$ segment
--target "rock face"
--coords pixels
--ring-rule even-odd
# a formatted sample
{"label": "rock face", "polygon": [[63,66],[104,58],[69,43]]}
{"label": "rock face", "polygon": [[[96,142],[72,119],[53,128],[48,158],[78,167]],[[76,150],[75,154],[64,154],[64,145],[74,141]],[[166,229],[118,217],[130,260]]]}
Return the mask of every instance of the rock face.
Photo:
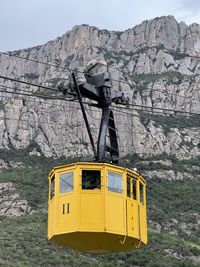
{"label": "rock face", "polygon": [[11,182],[6,182],[8,183],[3,182],[5,183],[0,183],[0,217],[15,217],[23,215],[30,214],[31,212],[31,208],[28,204],[26,200],[21,199],[19,194],[14,186]]}
{"label": "rock face", "polygon": [[[70,31],[58,38],[43,45],[10,53],[16,57],[0,54],[0,73],[5,76],[35,83],[54,87],[61,78],[69,79],[70,70],[78,70],[80,75],[90,60],[97,59],[103,59],[107,61],[109,70],[115,90],[122,90],[131,100],[131,108],[123,109],[116,109],[115,114],[120,146],[120,154],[137,153],[145,156],[165,153],[175,155],[180,158],[197,157],[200,153],[200,131],[199,116],[186,118],[186,113],[182,118],[176,117],[169,118],[167,122],[161,115],[170,113],[165,110],[169,108],[171,115],[180,115],[177,111],[184,111],[190,113],[200,113],[200,81],[199,77],[200,71],[200,25],[194,24],[187,26],[184,22],[179,23],[171,16],[145,21],[131,29],[121,32],[111,32],[86,25],[76,26]],[[48,157],[87,155],[92,152],[80,109],[78,103],[72,103],[61,100],[41,99],[34,97],[10,94],[13,92],[29,94],[39,93],[56,97],[57,93],[1,79],[1,85],[8,86],[0,89],[0,148],[8,148],[24,149],[30,146],[36,155],[43,154]],[[97,138],[97,130],[101,114],[93,107],[87,107],[88,116],[94,136]],[[24,60],[19,57],[27,58],[32,60]],[[47,62],[51,65],[36,62]]]}

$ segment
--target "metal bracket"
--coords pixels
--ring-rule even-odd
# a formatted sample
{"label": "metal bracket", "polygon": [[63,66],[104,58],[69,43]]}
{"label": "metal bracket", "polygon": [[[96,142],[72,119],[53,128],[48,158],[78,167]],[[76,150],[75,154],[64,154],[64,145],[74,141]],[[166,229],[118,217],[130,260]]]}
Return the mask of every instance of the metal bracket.
{"label": "metal bracket", "polygon": [[[77,97],[80,104],[87,130],[94,154],[95,160],[102,162],[106,162],[108,161],[115,164],[118,164],[119,156],[119,151],[114,116],[113,112],[110,108],[111,103],[113,102],[117,104],[128,104],[129,100],[127,97],[126,99],[124,95],[120,90],[119,92],[112,90],[111,81],[108,71],[92,74],[89,72],[98,64],[96,64],[87,70],[84,74],[86,79],[86,83],[77,83],[76,78],[74,72],[72,75],[73,83],[67,84],[64,82],[59,82],[58,89],[62,91],[64,95],[69,94]],[[95,145],[88,120],[86,114],[82,99],[84,97],[97,102],[96,104],[92,103],[91,105],[101,109],[102,111],[102,115],[97,144],[97,151]],[[109,144],[106,143],[107,139],[109,140]],[[107,154],[109,154],[109,158],[108,160]]]}

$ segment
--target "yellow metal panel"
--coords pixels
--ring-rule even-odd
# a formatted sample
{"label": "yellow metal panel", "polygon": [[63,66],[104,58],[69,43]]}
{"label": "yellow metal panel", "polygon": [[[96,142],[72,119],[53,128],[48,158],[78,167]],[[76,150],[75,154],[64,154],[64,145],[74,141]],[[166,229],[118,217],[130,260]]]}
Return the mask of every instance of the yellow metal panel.
{"label": "yellow metal panel", "polygon": [[126,234],[126,232],[125,225],[126,227],[125,220],[125,215],[124,210],[125,206],[124,203],[124,199],[122,196],[118,196],[118,194],[117,193],[113,193],[107,192],[105,205],[106,212],[105,217],[106,231],[117,233]]}
{"label": "yellow metal panel", "polygon": [[[146,245],[147,241],[147,223],[146,206],[146,186],[145,181],[140,178],[142,177],[140,177],[138,189],[139,195],[139,219],[140,223],[139,228],[139,237]],[[140,184],[142,185],[142,189],[144,189],[140,191]]]}
{"label": "yellow metal panel", "polygon": [[[54,196],[51,200],[50,197],[50,193],[51,189],[50,188],[51,180],[52,176],[53,178],[54,172],[52,171],[49,176],[48,178],[49,180],[49,189],[48,206],[48,238],[52,237],[55,233],[56,222],[55,218],[56,220],[56,212],[55,214],[56,207],[55,209],[56,205],[56,196],[55,196],[56,194],[54,193]],[[56,186],[56,177],[55,179],[55,188]],[[54,187],[54,191],[55,193],[55,189]]]}
{"label": "yellow metal panel", "polygon": [[133,235],[135,238],[139,238],[139,222],[138,215],[139,217],[138,210],[138,202],[134,200],[132,202],[132,213],[133,229]]}
{"label": "yellow metal panel", "polygon": [[48,214],[48,237],[50,237],[56,233],[56,230],[58,223],[56,209],[57,205],[55,197],[53,198],[55,199],[50,200],[48,209],[49,213]]}
{"label": "yellow metal panel", "polygon": [[133,237],[135,238],[139,238],[139,227],[138,210],[138,205],[137,201],[131,199],[127,199],[127,219],[128,231],[128,235]]}
{"label": "yellow metal panel", "polygon": [[59,207],[57,211],[58,213],[58,229],[57,227],[58,232],[68,231],[77,230],[78,225],[76,220],[78,211],[77,210],[77,205],[76,200],[75,193],[67,193],[58,197],[58,207]]}
{"label": "yellow metal panel", "polygon": [[139,204],[139,208],[140,220],[140,237],[143,243],[144,242],[146,245],[147,241],[147,225],[146,210],[145,206],[141,204]]}
{"label": "yellow metal panel", "polygon": [[93,232],[73,232],[75,233],[71,233],[60,235],[55,235],[51,240],[55,242],[57,244],[73,248],[73,249],[89,253],[99,254],[103,253],[118,252],[124,251],[136,248],[138,244],[138,240],[134,239],[135,238],[126,237],[126,239],[124,243],[123,244],[124,236],[122,235],[114,234],[102,232],[103,233]]}
{"label": "yellow metal panel", "polygon": [[54,233],[54,228],[55,224],[54,220],[55,216],[55,211],[54,204],[55,206],[54,200],[49,200],[48,207],[48,237],[50,238]]}
{"label": "yellow metal panel", "polygon": [[[103,230],[103,210],[104,212],[103,203],[103,196],[101,192],[97,192],[101,190],[93,190],[93,192],[87,192],[81,193],[80,202],[80,228],[85,230],[86,231],[95,230],[93,229],[99,230]],[[89,191],[91,190],[86,190]]]}
{"label": "yellow metal panel", "polygon": [[133,227],[132,212],[132,200],[129,198],[127,198],[127,205],[126,203],[127,207],[127,217],[126,215],[127,219],[127,233],[128,235],[133,237],[134,236],[133,232],[134,228]]}

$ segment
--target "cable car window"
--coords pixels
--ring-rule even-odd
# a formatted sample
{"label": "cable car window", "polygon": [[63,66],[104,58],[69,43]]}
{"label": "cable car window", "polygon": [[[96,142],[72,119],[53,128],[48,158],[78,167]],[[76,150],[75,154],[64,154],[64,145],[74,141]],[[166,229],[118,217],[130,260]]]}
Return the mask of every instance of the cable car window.
{"label": "cable car window", "polygon": [[59,174],[60,189],[60,193],[71,192],[74,190],[74,173],[72,172],[66,172],[68,173],[63,173]]}
{"label": "cable car window", "polygon": [[93,170],[82,170],[82,189],[92,190],[95,189],[101,189],[101,171]]}
{"label": "cable car window", "polygon": [[131,197],[131,193],[130,186],[131,182],[130,184],[131,181],[129,177],[127,177],[127,197]]}
{"label": "cable car window", "polygon": [[135,179],[132,179],[132,198],[136,200],[137,198],[136,191],[137,193],[136,186],[137,183]]}
{"label": "cable car window", "polygon": [[140,189],[140,201],[143,205],[144,203],[144,186],[141,182],[139,187]]}
{"label": "cable car window", "polygon": [[118,193],[122,193],[122,176],[121,174],[117,174],[112,172],[108,172],[108,191],[116,192]]}
{"label": "cable car window", "polygon": [[55,176],[54,174],[51,178],[50,185],[50,199],[52,199],[54,197],[55,193]]}

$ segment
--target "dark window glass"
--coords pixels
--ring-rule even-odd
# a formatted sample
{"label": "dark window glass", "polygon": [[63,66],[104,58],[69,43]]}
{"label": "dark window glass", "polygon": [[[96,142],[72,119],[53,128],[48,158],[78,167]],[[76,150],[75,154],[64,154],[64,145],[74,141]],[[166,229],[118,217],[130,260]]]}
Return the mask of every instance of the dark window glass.
{"label": "dark window glass", "polygon": [[137,195],[136,191],[137,193],[136,186],[137,183],[135,179],[132,179],[132,198],[136,200],[137,198],[137,197],[136,193]]}
{"label": "dark window glass", "polygon": [[50,199],[52,199],[54,197],[55,193],[55,175],[53,175],[50,182]]}
{"label": "dark window glass", "polygon": [[95,189],[101,189],[101,172],[96,170],[82,170],[82,189],[92,190]]}
{"label": "dark window glass", "polygon": [[71,192],[73,191],[74,187],[74,173],[72,172],[66,172],[68,173],[63,173],[59,174],[60,186],[60,193]]}
{"label": "dark window glass", "polygon": [[143,205],[144,203],[144,187],[142,183],[140,183],[140,201]]}
{"label": "dark window glass", "polygon": [[130,185],[130,181],[131,181],[129,177],[127,177],[127,197],[131,197]]}

